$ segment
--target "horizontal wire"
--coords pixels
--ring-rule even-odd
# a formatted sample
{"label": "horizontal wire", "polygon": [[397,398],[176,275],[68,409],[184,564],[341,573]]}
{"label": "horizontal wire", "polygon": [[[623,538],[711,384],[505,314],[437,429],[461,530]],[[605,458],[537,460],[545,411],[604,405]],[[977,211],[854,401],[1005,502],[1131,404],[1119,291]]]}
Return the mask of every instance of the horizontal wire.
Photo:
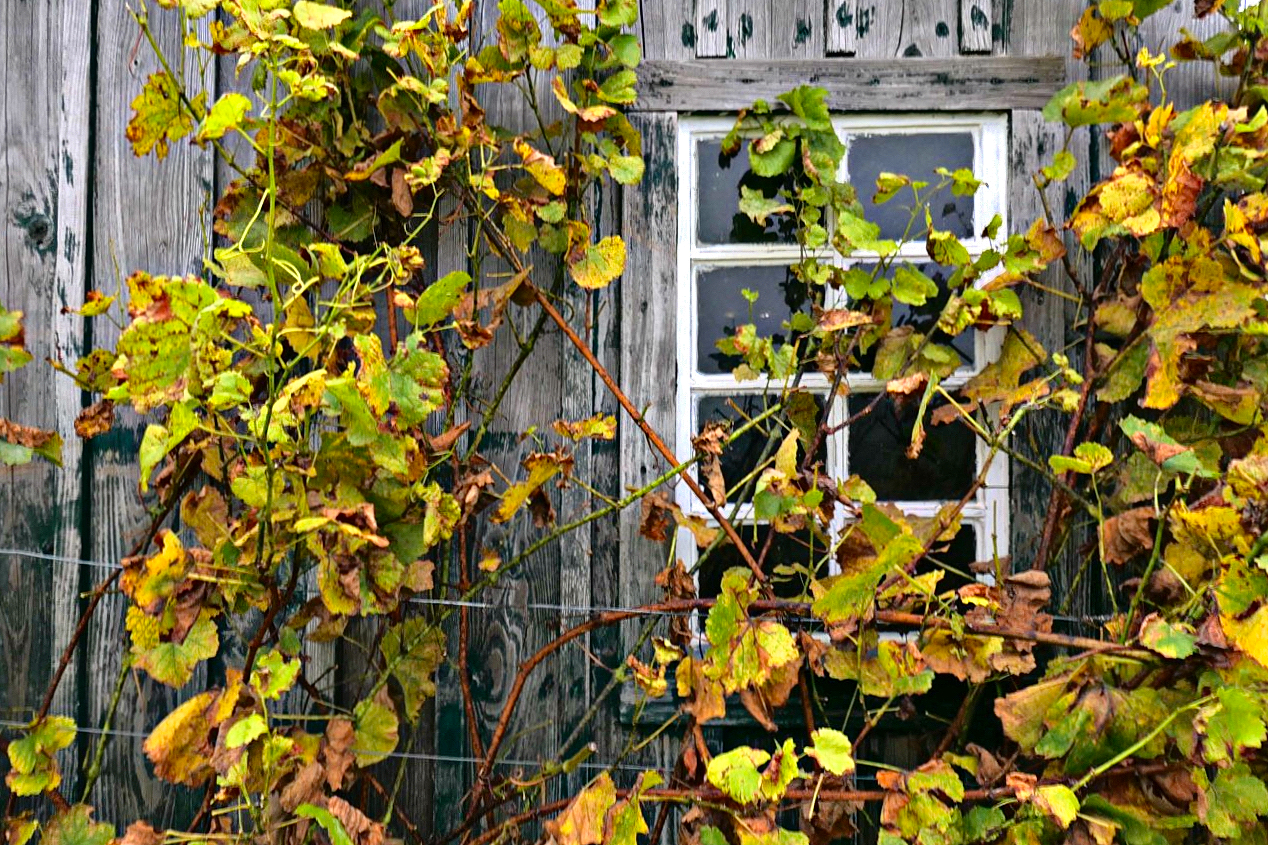
{"label": "horizontal wire", "polygon": [[[386,759],[409,759],[445,763],[482,765],[485,761],[479,758],[463,756],[431,754],[420,752],[392,752],[386,755]],[[91,735],[128,738],[133,739],[146,739],[151,735],[144,732],[113,729],[106,730],[85,726],[77,726],[76,731]],[[621,770],[641,772],[649,768],[623,763],[607,764],[600,762],[582,761],[580,767],[589,769],[606,771]],[[545,764],[539,761],[501,758],[495,761],[495,765],[534,768]],[[11,720],[0,720],[0,728],[23,729],[29,727],[29,723]]]}
{"label": "horizontal wire", "polygon": [[[431,754],[422,752],[390,752],[384,759],[401,759],[454,764],[484,765],[484,759],[468,756]],[[654,771],[666,778],[665,771],[646,766],[642,766],[626,763],[607,764],[599,762],[583,761],[577,767],[595,771],[624,771],[640,773]],[[77,726],[76,730],[85,734],[136,739],[146,739],[150,735],[142,732],[112,729],[104,730],[98,728]],[[533,768],[545,765],[539,761],[501,758],[493,765]],[[0,720],[0,728],[24,729],[28,727],[28,723],[9,720]],[[854,781],[875,782],[875,776],[855,773]]]}
{"label": "horizontal wire", "polygon": [[[647,616],[684,617],[692,615],[695,611],[683,610],[652,609],[640,607],[593,605],[570,605],[550,603],[529,603],[521,604],[482,602],[466,600],[417,597],[410,597],[403,601],[414,605],[445,607],[460,607],[473,609],[546,611],[581,616],[599,613],[628,613]],[[0,557],[7,556],[24,557],[42,561],[112,570],[123,569],[120,564],[80,559],[40,552],[0,547]],[[1077,616],[1050,614],[1054,620],[1068,623],[1087,624],[1103,623],[1114,619],[1113,615],[1097,615]],[[507,595],[514,591],[510,588],[502,588]],[[494,591],[500,588],[489,586],[485,590]],[[818,621],[809,617],[801,621]]]}

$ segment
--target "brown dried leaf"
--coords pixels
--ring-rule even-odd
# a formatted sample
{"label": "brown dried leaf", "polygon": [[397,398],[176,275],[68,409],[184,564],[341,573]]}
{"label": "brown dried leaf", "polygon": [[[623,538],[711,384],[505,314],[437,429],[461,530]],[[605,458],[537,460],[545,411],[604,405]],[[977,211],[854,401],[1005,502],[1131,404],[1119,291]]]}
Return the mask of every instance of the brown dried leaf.
{"label": "brown dried leaf", "polygon": [[82,411],[75,420],[74,427],[77,435],[86,440],[111,430],[115,420],[114,403],[108,399],[101,399]]}
{"label": "brown dried leaf", "polygon": [[141,820],[132,823],[127,829],[124,836],[118,841],[118,845],[161,845],[164,836],[158,832],[147,821]]}
{"label": "brown dried leaf", "polygon": [[386,839],[386,833],[383,825],[370,819],[367,815],[338,796],[332,796],[327,803],[327,809],[343,826],[353,841],[359,845],[382,845]]}
{"label": "brown dried leaf", "polygon": [[322,756],[325,763],[326,782],[331,790],[337,790],[343,787],[345,775],[354,760],[351,750],[354,739],[355,729],[351,720],[341,717],[335,717],[327,723],[324,742],[322,746]]}
{"label": "brown dried leaf", "polygon": [[669,531],[673,523],[671,510],[673,506],[665,494],[654,492],[642,498],[641,508],[640,535],[655,542],[664,542],[668,539]]}
{"label": "brown dried leaf", "polygon": [[318,761],[313,761],[301,768],[281,791],[279,798],[280,803],[286,812],[293,812],[296,807],[304,803],[314,803],[322,793],[322,785],[325,779],[326,768]]}
{"label": "brown dried leaf", "polygon": [[1157,516],[1153,506],[1143,506],[1126,511],[1106,520],[1100,529],[1101,539],[1107,562],[1121,566],[1138,554],[1152,550],[1154,546],[1154,533],[1151,527],[1151,521]]}
{"label": "brown dried leaf", "polygon": [[413,197],[407,182],[405,169],[397,168],[392,171],[391,180],[391,198],[393,206],[402,217],[410,217],[413,212]]}

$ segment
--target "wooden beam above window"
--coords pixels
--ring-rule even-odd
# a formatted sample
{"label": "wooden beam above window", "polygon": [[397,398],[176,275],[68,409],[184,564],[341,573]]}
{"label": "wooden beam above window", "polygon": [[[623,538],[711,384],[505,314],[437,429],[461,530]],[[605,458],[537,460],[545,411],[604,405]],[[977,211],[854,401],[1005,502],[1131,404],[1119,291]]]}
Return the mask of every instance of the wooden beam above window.
{"label": "wooden beam above window", "polygon": [[917,58],[897,60],[833,59],[784,61],[645,61],[639,68],[638,100],[629,109],[648,112],[733,112],[749,106],[757,99],[773,101],[778,95],[804,83],[826,88],[828,106],[835,111],[877,111],[1002,110],[1042,108],[1056,91],[1066,84],[1065,63],[1061,57],[982,56],[969,58]]}

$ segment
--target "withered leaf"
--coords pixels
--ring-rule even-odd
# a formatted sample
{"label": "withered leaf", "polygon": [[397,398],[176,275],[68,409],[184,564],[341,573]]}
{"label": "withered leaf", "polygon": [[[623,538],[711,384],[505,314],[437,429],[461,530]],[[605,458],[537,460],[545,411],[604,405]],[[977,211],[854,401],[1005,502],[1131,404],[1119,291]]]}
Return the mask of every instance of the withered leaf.
{"label": "withered leaf", "polygon": [[1138,554],[1152,550],[1154,546],[1154,533],[1150,524],[1157,514],[1152,505],[1134,508],[1107,519],[1099,529],[1107,563],[1121,566]]}

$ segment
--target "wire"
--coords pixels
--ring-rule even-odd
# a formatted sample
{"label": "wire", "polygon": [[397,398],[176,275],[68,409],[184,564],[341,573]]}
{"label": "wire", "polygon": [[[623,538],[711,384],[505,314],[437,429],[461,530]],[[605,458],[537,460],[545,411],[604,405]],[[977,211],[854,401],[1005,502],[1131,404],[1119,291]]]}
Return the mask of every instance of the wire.
{"label": "wire", "polygon": [[[389,759],[405,759],[454,764],[466,764],[479,765],[485,763],[482,759],[465,756],[431,754],[419,752],[391,752],[385,756]],[[85,734],[143,740],[150,736],[146,732],[119,730],[115,729],[104,730],[97,728],[77,725],[76,730]],[[583,761],[579,767],[600,771],[621,770],[639,772],[648,770],[647,768],[625,763],[606,764],[601,762]],[[532,768],[542,765],[541,761],[502,758],[496,761],[495,765]],[[0,720],[0,728],[23,729],[29,727],[29,723],[11,720]]]}
{"label": "wire", "polygon": [[[455,599],[412,597],[404,600],[408,603],[423,606],[450,607],[462,607],[471,609],[544,611],[579,616],[588,616],[598,613],[629,613],[646,616],[685,617],[691,616],[695,611],[683,610],[650,609],[637,607],[594,605],[569,605],[553,603],[528,603],[522,604],[483,602]],[[56,563],[114,570],[123,569],[120,564],[74,558],[39,552],[8,548],[0,548],[0,556],[15,556]],[[1074,624],[1093,625],[1104,623],[1114,619],[1114,615],[1098,615],[1076,616],[1053,614],[1052,618],[1057,621]],[[515,592],[510,588],[502,588],[507,595]],[[500,589],[492,585],[485,590],[494,591]],[[818,620],[807,618],[800,621],[813,622]]]}

